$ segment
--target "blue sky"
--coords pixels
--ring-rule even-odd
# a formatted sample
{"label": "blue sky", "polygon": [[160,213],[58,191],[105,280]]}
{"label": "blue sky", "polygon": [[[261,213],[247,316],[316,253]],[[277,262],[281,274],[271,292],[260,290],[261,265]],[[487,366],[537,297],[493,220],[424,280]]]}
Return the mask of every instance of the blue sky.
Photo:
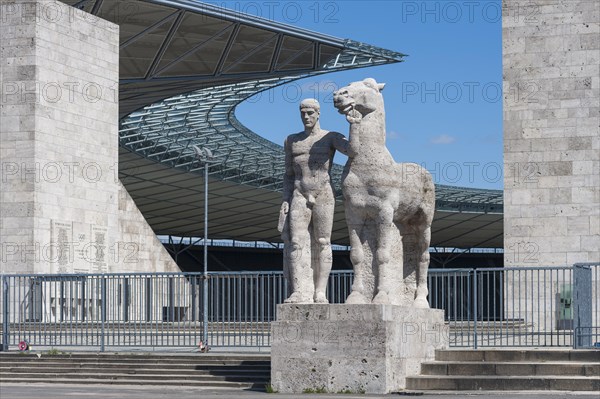
{"label": "blue sky", "polygon": [[[334,73],[298,81],[262,94],[239,106],[236,113],[238,119],[252,130],[281,145],[286,136],[302,129],[297,104],[301,98],[315,97],[322,103],[321,126],[347,134],[349,124],[334,109],[330,98],[333,89],[370,76],[386,84],[384,94],[387,116],[388,147],[397,162],[416,162],[430,169],[437,183],[479,188],[502,189],[502,77],[500,0],[442,1],[307,1],[232,1],[212,3],[341,38],[348,38],[410,55],[404,63]],[[336,163],[346,162],[342,156],[336,156]]]}

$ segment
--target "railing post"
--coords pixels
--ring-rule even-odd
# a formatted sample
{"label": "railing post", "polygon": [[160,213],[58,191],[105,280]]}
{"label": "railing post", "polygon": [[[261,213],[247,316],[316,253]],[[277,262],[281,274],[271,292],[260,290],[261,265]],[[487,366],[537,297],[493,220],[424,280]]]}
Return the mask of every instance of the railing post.
{"label": "railing post", "polygon": [[478,310],[478,280],[477,269],[473,269],[474,273],[474,298],[473,296],[474,304],[474,349],[478,349],[478,332],[477,328]]}
{"label": "railing post", "polygon": [[208,276],[206,272],[203,275],[203,336],[202,341],[203,339],[204,344],[208,346],[208,308],[209,310],[208,301]]}
{"label": "railing post", "polygon": [[584,264],[574,264],[572,268],[573,270],[573,322],[573,345],[574,349],[583,348],[592,346],[592,275],[590,265]]}
{"label": "railing post", "polygon": [[174,278],[169,276],[168,281],[168,319],[167,321],[171,322],[175,322],[175,312],[174,307],[175,299],[175,295]]}
{"label": "railing post", "polygon": [[122,300],[123,308],[123,322],[128,322],[129,320],[129,278],[125,277],[123,279],[123,302]]}
{"label": "railing post", "polygon": [[82,297],[81,304],[82,302],[81,311],[81,315],[80,313],[81,321],[84,322],[85,321],[87,316],[86,311],[87,308],[86,303],[87,299],[86,294],[86,282],[87,277],[83,276],[81,280],[81,299]]}
{"label": "railing post", "polygon": [[101,304],[101,328],[100,347],[100,351],[103,352],[105,351],[105,330],[107,299],[106,276],[102,275],[101,280],[101,299],[102,297]]}
{"label": "railing post", "polygon": [[60,286],[59,284],[60,290],[60,298],[59,302],[60,310],[60,321],[61,323],[65,321],[65,317],[64,312],[66,303],[65,292],[64,283],[63,279],[59,276],[60,282]]}
{"label": "railing post", "polygon": [[192,275],[190,278],[191,284],[192,285],[191,292],[191,321],[194,322],[196,321],[197,303],[196,305],[197,297],[197,292],[196,294],[197,286],[197,280],[196,275]]}
{"label": "railing post", "polygon": [[2,351],[8,351],[9,347],[9,285],[7,276],[2,276],[3,292],[3,310],[2,308],[3,316],[3,330],[2,347]]}
{"label": "railing post", "polygon": [[146,281],[146,291],[145,289],[146,295],[146,322],[148,322],[152,321],[152,278],[147,276]]}

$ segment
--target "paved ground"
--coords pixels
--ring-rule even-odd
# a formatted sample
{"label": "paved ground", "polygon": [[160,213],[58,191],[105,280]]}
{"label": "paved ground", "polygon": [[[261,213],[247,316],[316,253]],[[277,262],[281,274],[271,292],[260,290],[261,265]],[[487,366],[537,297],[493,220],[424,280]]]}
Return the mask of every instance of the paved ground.
{"label": "paved ground", "polygon": [[188,388],[163,388],[155,386],[130,386],[39,384],[26,385],[22,384],[0,384],[0,399],[85,399],[89,398],[118,399],[224,399],[289,399],[299,397],[303,399],[322,399],[327,398],[350,399],[383,398],[403,398],[415,397],[424,399],[445,397],[450,398],[463,398],[469,396],[477,396],[488,399],[510,398],[531,399],[561,399],[575,396],[579,399],[598,399],[598,394],[589,393],[585,394],[576,393],[542,392],[523,393],[509,392],[463,392],[455,394],[444,393],[420,395],[348,395],[305,394],[297,395],[269,394],[262,392]]}

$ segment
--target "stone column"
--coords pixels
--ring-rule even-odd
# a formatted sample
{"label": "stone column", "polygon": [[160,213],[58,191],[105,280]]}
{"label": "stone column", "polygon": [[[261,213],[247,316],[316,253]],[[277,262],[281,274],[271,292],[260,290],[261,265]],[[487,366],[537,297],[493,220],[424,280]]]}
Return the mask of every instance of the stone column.
{"label": "stone column", "polygon": [[118,187],[118,127],[119,27],[57,1],[31,1],[13,0],[2,2],[1,34],[2,98],[0,133],[2,164],[2,188],[0,192],[0,232],[4,249],[3,271],[16,273],[107,272],[110,260],[107,255],[117,240],[115,233],[118,225],[117,205]]}
{"label": "stone column", "polygon": [[[504,262],[506,266],[546,266],[571,265],[577,262],[600,262],[600,134],[599,130],[600,90],[600,4],[595,1],[584,0],[578,1],[539,0],[530,2],[503,0],[504,146],[505,193],[504,200]],[[557,293],[560,288],[557,283],[508,280],[507,287],[530,298],[539,298],[538,287]],[[537,314],[536,308],[530,307],[528,318],[551,327],[553,315],[541,308],[542,314]],[[555,296],[546,299],[548,310]]]}
{"label": "stone column", "polygon": [[1,89],[0,108],[0,271],[7,273],[88,273],[138,271],[179,271],[118,179],[118,145],[119,26],[55,0],[6,0],[0,4],[0,34],[2,41],[0,52]]}

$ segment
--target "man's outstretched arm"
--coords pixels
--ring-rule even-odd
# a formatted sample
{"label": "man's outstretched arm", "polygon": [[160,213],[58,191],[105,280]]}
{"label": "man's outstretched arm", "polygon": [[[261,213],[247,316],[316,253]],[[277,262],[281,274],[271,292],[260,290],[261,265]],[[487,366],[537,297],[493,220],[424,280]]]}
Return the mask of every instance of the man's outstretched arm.
{"label": "man's outstretched arm", "polygon": [[356,155],[353,150],[348,139],[342,134],[338,132],[330,132],[334,135],[333,140],[333,145],[336,150],[349,157],[352,157]]}

